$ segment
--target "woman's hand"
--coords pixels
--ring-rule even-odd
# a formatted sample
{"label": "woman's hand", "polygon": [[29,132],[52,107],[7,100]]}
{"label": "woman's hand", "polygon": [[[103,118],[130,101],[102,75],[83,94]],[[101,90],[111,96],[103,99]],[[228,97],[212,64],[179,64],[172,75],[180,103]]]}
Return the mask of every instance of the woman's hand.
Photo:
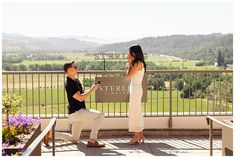
{"label": "woman's hand", "polygon": [[130,67],[130,63],[128,63],[130,62],[126,63],[125,70],[129,69]]}
{"label": "woman's hand", "polygon": [[128,58],[128,63],[131,64],[133,60],[133,59],[130,55],[129,53]]}

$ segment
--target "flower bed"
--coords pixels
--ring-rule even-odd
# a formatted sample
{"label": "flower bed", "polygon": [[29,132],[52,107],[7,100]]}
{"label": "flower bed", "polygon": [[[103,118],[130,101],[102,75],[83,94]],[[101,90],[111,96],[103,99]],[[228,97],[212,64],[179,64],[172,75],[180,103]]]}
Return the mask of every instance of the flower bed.
{"label": "flower bed", "polygon": [[[28,142],[33,140],[37,137],[35,136],[40,134],[40,123],[39,119],[33,119],[33,118],[29,116],[25,116],[20,114],[21,115],[14,116],[10,116],[9,119],[9,127],[7,124],[6,120],[3,120],[2,131],[2,145],[3,149],[2,150],[2,154],[3,156],[8,155],[19,155],[26,149],[29,144]],[[34,139],[32,138],[35,137]]]}

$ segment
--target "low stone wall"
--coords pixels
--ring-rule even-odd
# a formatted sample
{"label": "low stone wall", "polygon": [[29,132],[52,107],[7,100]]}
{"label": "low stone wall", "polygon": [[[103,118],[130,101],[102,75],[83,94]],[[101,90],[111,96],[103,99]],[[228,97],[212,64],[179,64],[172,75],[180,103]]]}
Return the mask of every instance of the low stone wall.
{"label": "low stone wall", "polygon": [[[172,120],[172,127],[171,129],[168,127],[169,117],[145,117],[144,120],[144,126],[146,131],[149,130],[155,130],[157,131],[166,129],[169,130],[189,130],[200,130],[198,129],[208,130],[209,126],[207,125],[206,116],[182,116],[180,117],[173,117]],[[128,127],[128,118],[124,117],[126,118],[105,118],[103,124],[102,122],[101,129],[104,130],[122,130],[127,131]],[[56,127],[56,131],[65,131],[69,132],[70,130],[70,125],[67,118],[59,119],[61,118],[57,119]],[[42,129],[43,130],[46,126],[49,123],[50,119],[41,119],[41,123]],[[88,130],[92,128],[93,123],[91,122],[87,122],[84,127],[84,130]],[[214,117],[220,120],[228,119],[232,119],[232,116],[216,116]],[[222,128],[219,124],[214,124],[214,129],[220,129]]]}

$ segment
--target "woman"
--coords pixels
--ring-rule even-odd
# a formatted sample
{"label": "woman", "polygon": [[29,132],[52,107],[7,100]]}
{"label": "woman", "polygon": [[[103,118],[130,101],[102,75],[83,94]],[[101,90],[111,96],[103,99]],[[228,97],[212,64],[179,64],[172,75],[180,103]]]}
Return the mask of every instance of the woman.
{"label": "woman", "polygon": [[129,132],[134,132],[133,138],[127,143],[130,144],[139,144],[144,142],[143,130],[144,128],[144,122],[142,113],[141,108],[141,100],[143,92],[142,86],[142,82],[144,74],[146,70],[146,64],[144,60],[144,56],[141,48],[140,45],[134,45],[129,48],[128,61],[126,65],[126,77],[131,80],[130,85],[130,95],[129,116]]}

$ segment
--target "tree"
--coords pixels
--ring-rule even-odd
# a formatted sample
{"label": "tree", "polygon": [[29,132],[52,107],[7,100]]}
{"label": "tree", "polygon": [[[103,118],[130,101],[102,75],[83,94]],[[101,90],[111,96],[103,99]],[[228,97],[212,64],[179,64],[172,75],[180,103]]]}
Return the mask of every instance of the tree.
{"label": "tree", "polygon": [[18,110],[21,106],[22,98],[19,96],[7,94],[3,96],[2,97],[2,113],[5,113],[6,115],[6,123],[9,128],[9,114],[14,115]]}
{"label": "tree", "polygon": [[209,98],[212,99],[220,99],[225,102],[226,102],[226,98],[228,102],[232,102],[232,93],[233,89],[232,82],[231,80],[228,80],[226,81],[218,82],[220,81],[212,82],[211,84],[208,88],[209,94]]}
{"label": "tree", "polygon": [[177,90],[181,91],[184,87],[184,81],[182,80],[177,80],[174,82],[174,86]]}
{"label": "tree", "polygon": [[20,64],[19,66],[19,70],[22,71],[27,71],[27,69],[25,65],[24,64]]}
{"label": "tree", "polygon": [[218,49],[217,62],[218,66],[223,66],[224,64],[224,56],[220,49]]}
{"label": "tree", "polygon": [[189,97],[193,96],[193,92],[192,87],[190,87],[187,83],[187,86],[186,84],[182,90],[181,94],[180,95],[181,98],[191,98]]}
{"label": "tree", "polygon": [[197,66],[204,66],[205,64],[205,62],[203,61],[199,61],[201,62],[198,62],[194,65]]}
{"label": "tree", "polygon": [[161,78],[153,78],[149,80],[148,79],[147,87],[148,85],[148,89],[159,90],[163,90],[167,87],[165,87],[165,83],[163,79]]}
{"label": "tree", "polygon": [[221,64],[221,66],[224,66],[224,60],[225,62],[224,57],[224,53],[222,53]]}

